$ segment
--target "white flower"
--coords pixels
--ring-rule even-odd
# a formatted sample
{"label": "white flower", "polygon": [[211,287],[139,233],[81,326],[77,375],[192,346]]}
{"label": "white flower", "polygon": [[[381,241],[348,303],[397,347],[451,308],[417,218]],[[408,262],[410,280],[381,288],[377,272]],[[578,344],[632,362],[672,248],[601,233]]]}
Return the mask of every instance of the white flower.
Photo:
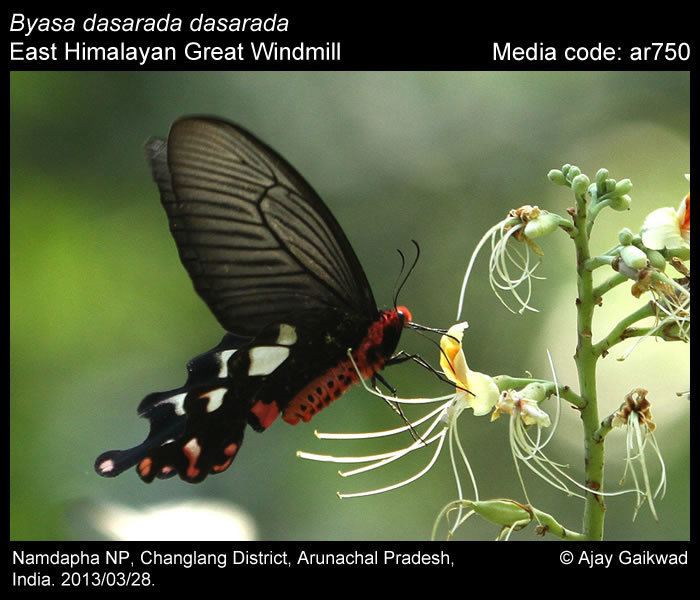
{"label": "white flower", "polygon": [[540,427],[548,427],[552,424],[549,415],[539,407],[538,401],[525,395],[525,393],[514,390],[507,390],[502,393],[496,406],[491,419],[493,421],[499,418],[501,414],[507,414],[511,415],[515,414],[520,417],[524,425],[528,426],[532,425],[536,425]]}
{"label": "white flower", "polygon": [[[559,393],[559,387],[551,355],[547,353],[557,397],[556,411],[553,426],[548,415],[539,405],[547,398],[547,387],[542,383],[536,381],[519,390],[507,390],[502,393],[492,415],[492,421],[496,420],[504,413],[509,415],[509,442],[516,471],[525,497],[528,503],[532,506],[521,470],[523,465],[534,474],[554,488],[568,495],[584,499],[583,494],[571,490],[572,485],[582,491],[604,496],[613,496],[628,493],[637,493],[638,489],[607,493],[592,489],[580,483],[566,471],[569,465],[555,462],[544,453],[545,448],[553,438],[559,422],[561,407],[561,399]],[[543,440],[542,429],[552,426],[548,434]],[[536,435],[532,436],[529,430],[530,426],[536,426]]]}
{"label": "white flower", "polygon": [[[626,450],[625,469],[621,483],[622,485],[627,474],[631,473],[636,488],[637,498],[633,519],[637,515],[640,508],[646,501],[654,518],[658,520],[654,500],[660,495],[662,499],[666,490],[666,471],[665,464],[653,432],[656,428],[650,408],[650,403],[647,398],[647,390],[638,388],[631,391],[625,398],[625,402],[613,416],[611,423],[612,428],[626,428]],[[646,457],[647,445],[660,463],[661,473],[659,482],[655,490],[652,489]]]}
{"label": "white flower", "polygon": [[[531,252],[542,256],[542,251],[533,239],[555,231],[562,220],[558,216],[533,206],[527,205],[511,211],[508,217],[490,228],[478,243],[471,256],[463,281],[457,313],[457,319],[461,316],[466,290],[477,256],[485,244],[490,241],[491,245],[491,252],[489,260],[489,283],[496,296],[507,309],[514,313],[516,312],[504,299],[503,292],[509,293],[520,307],[517,311],[520,315],[526,310],[538,312],[530,303],[533,279],[544,279],[533,274],[540,263],[532,264]],[[517,246],[508,243],[514,239],[524,243]]]}
{"label": "white flower", "polygon": [[682,201],[677,209],[666,207],[655,210],[647,216],[642,227],[642,242],[647,248],[657,250],[667,249],[672,250],[690,246],[690,193],[688,193]]}
{"label": "white flower", "polygon": [[[459,498],[464,501],[461,478],[457,465],[457,452],[462,461],[471,481],[474,501],[480,500],[475,478],[458,434],[457,422],[464,409],[471,408],[475,415],[487,415],[498,400],[499,390],[493,379],[487,375],[469,370],[462,347],[463,332],[467,327],[467,323],[460,323],[449,329],[440,342],[440,360],[445,376],[455,383],[456,389],[454,393],[436,398],[417,398],[407,399],[384,395],[372,388],[360,377],[366,390],[392,403],[403,405],[420,405],[439,403],[433,410],[401,427],[382,431],[358,433],[315,433],[319,439],[334,440],[363,440],[394,436],[411,432],[418,437],[409,445],[387,452],[372,455],[346,456],[323,455],[300,451],[296,454],[303,459],[346,464],[367,463],[360,467],[338,472],[341,476],[348,477],[384,467],[414,452],[434,446],[434,451],[426,466],[408,478],[380,488],[351,493],[337,493],[341,499],[379,494],[403,487],[419,479],[431,469],[439,457],[446,438]],[[456,520],[451,529],[452,533],[463,521],[461,508],[459,508]]]}

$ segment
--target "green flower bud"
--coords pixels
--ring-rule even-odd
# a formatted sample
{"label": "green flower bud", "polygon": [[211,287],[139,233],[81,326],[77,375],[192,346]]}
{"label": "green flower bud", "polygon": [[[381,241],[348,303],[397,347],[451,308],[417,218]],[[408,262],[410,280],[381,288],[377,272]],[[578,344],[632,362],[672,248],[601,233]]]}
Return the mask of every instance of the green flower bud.
{"label": "green flower bud", "polygon": [[685,245],[678,248],[664,250],[664,255],[668,257],[668,258],[675,257],[682,261],[686,261],[690,259],[690,247]]}
{"label": "green flower bud", "polygon": [[666,260],[664,256],[659,251],[647,249],[646,254],[648,258],[651,265],[655,268],[662,271],[665,270],[666,264]]}
{"label": "green flower bud", "polygon": [[564,175],[568,175],[568,173],[572,165],[571,165],[567,163],[562,166],[561,171],[562,171]]}
{"label": "green flower bud", "polygon": [[609,206],[613,209],[617,211],[624,211],[629,210],[631,205],[632,199],[629,195],[624,195],[622,196],[618,196],[611,199]]}
{"label": "green flower bud", "polygon": [[646,253],[633,245],[629,245],[623,247],[620,251],[620,256],[625,264],[632,269],[638,270],[647,266],[647,257]]}
{"label": "green flower bud", "polygon": [[520,395],[525,398],[527,398],[539,403],[545,400],[547,396],[546,391],[546,387],[542,383],[534,382],[524,387],[520,392]]}
{"label": "green flower bud", "polygon": [[596,176],[596,183],[598,187],[601,191],[605,189],[605,183],[608,178],[609,173],[607,169],[602,168],[597,171]]}
{"label": "green flower bud", "polygon": [[609,193],[614,191],[617,183],[615,179],[610,178],[605,181],[605,191]]}
{"label": "green flower bud", "polygon": [[629,193],[632,189],[633,185],[630,179],[624,179],[617,182],[615,188],[615,192],[619,195],[624,195]]}
{"label": "green flower bud", "polygon": [[532,514],[521,505],[513,500],[503,499],[475,501],[470,503],[470,507],[478,514],[487,520],[503,527],[511,527],[517,524],[527,525],[532,519]]}
{"label": "green flower bud", "polygon": [[597,201],[598,193],[597,183],[592,183],[588,188],[588,193],[593,203]]}
{"label": "green flower bud", "polygon": [[587,189],[590,184],[589,178],[584,174],[579,174],[573,178],[571,182],[571,186],[575,193],[579,195],[583,195],[586,193]]}
{"label": "green flower bud", "polygon": [[557,215],[543,210],[538,217],[526,223],[524,230],[524,235],[530,239],[534,239],[552,233],[558,228],[560,221],[560,217]]}
{"label": "green flower bud", "polygon": [[618,237],[620,244],[626,246],[632,244],[634,239],[634,233],[628,228],[624,228],[619,232]]}
{"label": "green flower bud", "polygon": [[562,171],[555,169],[549,171],[547,176],[549,180],[558,185],[567,186],[568,184],[566,177]]}
{"label": "green flower bud", "polygon": [[568,171],[567,174],[567,179],[572,180],[581,173],[581,170],[576,166],[572,165]]}

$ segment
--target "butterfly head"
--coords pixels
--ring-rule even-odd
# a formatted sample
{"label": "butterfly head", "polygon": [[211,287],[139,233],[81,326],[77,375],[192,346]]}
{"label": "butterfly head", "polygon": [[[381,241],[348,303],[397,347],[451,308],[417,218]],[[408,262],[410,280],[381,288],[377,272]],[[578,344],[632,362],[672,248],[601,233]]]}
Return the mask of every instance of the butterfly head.
{"label": "butterfly head", "polygon": [[403,325],[404,325],[412,321],[412,314],[408,308],[404,306],[399,306],[395,309],[397,314]]}

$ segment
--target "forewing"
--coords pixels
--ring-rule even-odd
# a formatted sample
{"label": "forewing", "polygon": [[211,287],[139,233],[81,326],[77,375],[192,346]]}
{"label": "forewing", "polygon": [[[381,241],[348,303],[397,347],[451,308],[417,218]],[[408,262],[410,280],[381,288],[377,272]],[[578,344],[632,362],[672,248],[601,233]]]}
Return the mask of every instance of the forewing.
{"label": "forewing", "polygon": [[364,272],[344,233],[333,216],[315,192],[293,168],[273,150],[237,125],[212,118],[189,117],[179,120],[172,127],[167,141],[152,138],[147,144],[147,153],[182,261],[192,279],[196,289],[225,329],[244,335],[254,335],[269,323],[280,322],[285,315],[316,308],[336,308],[349,312],[371,316],[376,312],[376,305]]}

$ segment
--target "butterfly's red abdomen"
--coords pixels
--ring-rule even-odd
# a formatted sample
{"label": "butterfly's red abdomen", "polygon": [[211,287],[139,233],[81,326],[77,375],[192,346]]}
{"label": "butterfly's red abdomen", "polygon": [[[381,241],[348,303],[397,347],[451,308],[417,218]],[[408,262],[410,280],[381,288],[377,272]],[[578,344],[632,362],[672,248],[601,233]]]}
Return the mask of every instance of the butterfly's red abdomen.
{"label": "butterfly's red abdomen", "polygon": [[379,316],[369,327],[365,336],[357,348],[351,352],[357,366],[357,370],[349,357],[341,361],[305,386],[288,404],[283,413],[283,420],[295,426],[300,421],[308,422],[312,417],[338,398],[350,387],[359,381],[358,369],[363,378],[368,378],[381,371],[394,351],[405,322],[411,320],[411,312],[405,307],[401,306],[396,309],[382,311]]}

